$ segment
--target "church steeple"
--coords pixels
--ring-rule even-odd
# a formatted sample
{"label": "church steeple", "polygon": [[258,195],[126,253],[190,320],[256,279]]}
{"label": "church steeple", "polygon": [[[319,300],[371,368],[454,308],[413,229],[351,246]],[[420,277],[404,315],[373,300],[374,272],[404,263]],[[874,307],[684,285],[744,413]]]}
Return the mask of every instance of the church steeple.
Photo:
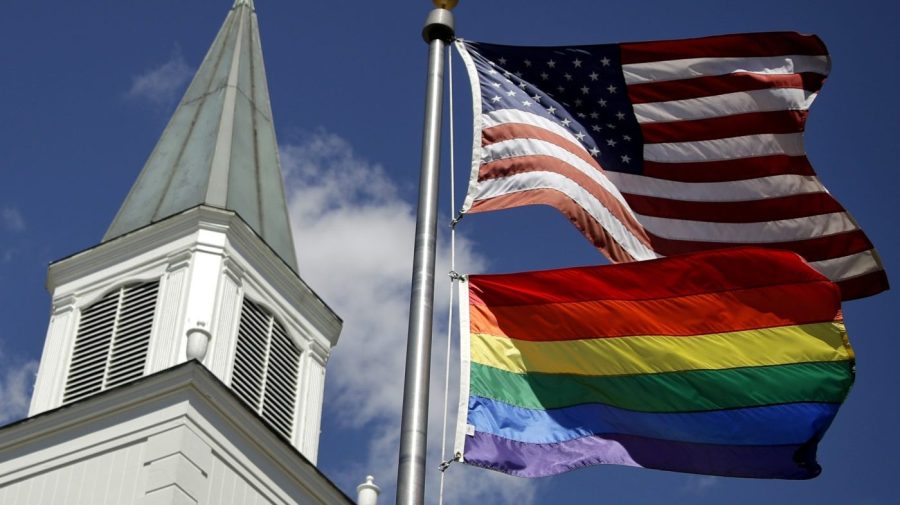
{"label": "church steeple", "polygon": [[29,413],[33,415],[76,402],[193,359],[198,360],[273,429],[313,462],[316,458],[324,388],[325,365],[341,331],[342,321],[297,274],[253,0],[237,0],[169,123],[100,245],[50,264],[47,283],[54,304]]}
{"label": "church steeple", "polygon": [[257,18],[252,0],[236,0],[232,8],[190,85],[103,239],[107,241],[201,204],[234,211],[296,272],[297,266],[284,193],[276,140],[260,42]]}

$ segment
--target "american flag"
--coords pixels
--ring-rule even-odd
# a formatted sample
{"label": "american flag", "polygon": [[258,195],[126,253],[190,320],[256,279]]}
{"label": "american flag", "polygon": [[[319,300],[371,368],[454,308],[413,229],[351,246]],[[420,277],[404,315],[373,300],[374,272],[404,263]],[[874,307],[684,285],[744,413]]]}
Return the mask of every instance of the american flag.
{"label": "american flag", "polygon": [[795,251],[841,287],[844,299],[864,297],[889,289],[886,276],[874,246],[852,218],[819,181],[806,157],[802,137],[808,109],[830,69],[830,59],[819,37],[786,32],[732,35],[672,41],[561,47],[518,47],[459,41],[455,43],[466,64],[475,100],[475,144],[471,182],[462,212],[473,213],[540,203],[558,208],[603,253],[615,263],[739,245],[753,245]]}

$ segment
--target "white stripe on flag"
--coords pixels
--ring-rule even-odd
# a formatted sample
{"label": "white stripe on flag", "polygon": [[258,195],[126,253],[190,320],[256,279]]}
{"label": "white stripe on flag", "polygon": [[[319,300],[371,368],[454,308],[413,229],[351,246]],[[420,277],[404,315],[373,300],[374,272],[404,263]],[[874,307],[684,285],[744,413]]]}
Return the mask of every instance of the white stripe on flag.
{"label": "white stripe on flag", "polygon": [[[544,140],[519,138],[495,143],[488,145],[483,148],[484,157],[481,163],[486,164],[492,161],[497,161],[511,158],[529,156],[545,156],[552,157],[571,166],[591,179],[622,204],[625,208],[630,210],[629,206],[617,187],[605,176],[606,171],[600,171],[577,156],[553,143]],[[482,184],[487,184],[487,181],[482,181]]]}
{"label": "white stripe on flag", "polygon": [[847,256],[814,262],[809,262],[811,266],[833,281],[839,281],[849,279],[870,273],[882,270],[883,268],[876,258],[873,250],[869,250]]}
{"label": "white stripe on flag", "polygon": [[817,95],[803,89],[789,88],[767,89],[723,94],[698,98],[650,103],[634,104],[634,111],[639,123],[649,123],[704,119],[745,113],[787,110],[807,110]]}
{"label": "white stripe on flag", "polygon": [[788,134],[760,134],[699,141],[671,143],[644,144],[644,156],[646,160],[665,163],[700,162],[737,159],[784,154],[794,156],[801,156],[805,154],[802,132]]}
{"label": "white stripe on flag", "polygon": [[558,191],[569,197],[606,230],[612,238],[626,251],[637,260],[645,260],[660,257],[657,253],[651,250],[633,235],[614,214],[583,188],[571,180],[559,174],[552,172],[529,172],[482,182],[479,195],[475,201],[479,201],[514,193],[537,189],[548,189]]}
{"label": "white stripe on flag", "polygon": [[706,76],[715,76],[741,72],[768,74],[790,74],[808,72],[827,74],[829,69],[829,60],[827,56],[787,55],[785,56],[739,58],[693,58],[622,65],[623,73],[627,84],[668,81]]}
{"label": "white stripe on flag", "polygon": [[636,217],[647,231],[657,236],[674,240],[724,242],[739,244],[760,244],[803,240],[856,230],[856,226],[846,213],[841,212],[797,218],[749,223],[726,223],[672,219],[640,215]]}
{"label": "white stripe on flag", "polygon": [[523,124],[538,127],[549,131],[562,137],[583,149],[581,142],[576,139],[572,133],[555,122],[535,114],[515,109],[501,109],[482,114],[482,120],[483,128],[488,128],[498,126],[505,124]]}
{"label": "white stripe on flag", "polygon": [[780,175],[735,181],[701,183],[672,181],[619,172],[606,171],[605,175],[618,187],[621,193],[664,198],[683,201],[714,202],[738,202],[782,197],[799,194],[827,192],[816,176]]}

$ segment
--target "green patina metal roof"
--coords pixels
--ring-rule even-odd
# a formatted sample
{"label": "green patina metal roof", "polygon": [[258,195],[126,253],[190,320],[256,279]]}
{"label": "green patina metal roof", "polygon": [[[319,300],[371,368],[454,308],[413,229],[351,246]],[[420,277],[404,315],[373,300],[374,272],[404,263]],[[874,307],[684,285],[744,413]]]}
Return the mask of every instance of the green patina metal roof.
{"label": "green patina metal roof", "polygon": [[256,16],[252,0],[236,0],[223,25],[176,110],[105,236],[106,241],[201,204],[236,211],[287,264],[297,271],[293,241],[289,223]]}

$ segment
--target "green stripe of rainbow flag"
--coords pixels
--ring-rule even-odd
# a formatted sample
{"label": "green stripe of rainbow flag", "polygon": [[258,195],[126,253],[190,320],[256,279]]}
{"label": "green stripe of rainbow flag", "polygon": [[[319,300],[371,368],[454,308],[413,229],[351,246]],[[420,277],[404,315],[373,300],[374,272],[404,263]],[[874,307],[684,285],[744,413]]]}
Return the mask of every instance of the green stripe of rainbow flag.
{"label": "green stripe of rainbow flag", "polygon": [[[685,412],[714,410],[809,401],[831,403],[841,403],[852,380],[849,361],[840,361],[715,370],[697,370],[669,373],[614,376],[588,376],[538,373],[516,374],[472,362],[470,394],[530,409],[552,409],[587,403],[600,403],[625,409],[643,412]],[[786,389],[783,384],[792,384]]]}

